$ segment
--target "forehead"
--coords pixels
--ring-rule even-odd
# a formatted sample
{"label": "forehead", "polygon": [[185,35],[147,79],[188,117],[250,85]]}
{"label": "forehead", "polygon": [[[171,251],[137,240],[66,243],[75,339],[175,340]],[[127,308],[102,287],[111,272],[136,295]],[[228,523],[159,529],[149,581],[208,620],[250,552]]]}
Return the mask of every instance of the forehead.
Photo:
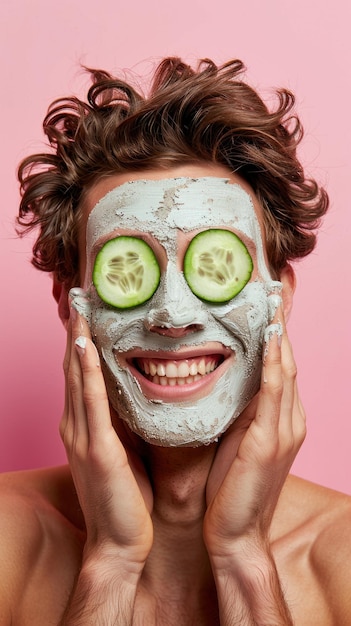
{"label": "forehead", "polygon": [[150,232],[160,240],[166,240],[170,229],[180,229],[185,232],[201,228],[223,225],[239,230],[251,239],[261,238],[256,212],[251,196],[240,184],[231,182],[228,178],[219,178],[210,176],[201,178],[181,177],[153,180],[147,179],[129,181],[117,186],[102,197],[92,209],[87,222],[87,245],[91,245],[119,227]]}

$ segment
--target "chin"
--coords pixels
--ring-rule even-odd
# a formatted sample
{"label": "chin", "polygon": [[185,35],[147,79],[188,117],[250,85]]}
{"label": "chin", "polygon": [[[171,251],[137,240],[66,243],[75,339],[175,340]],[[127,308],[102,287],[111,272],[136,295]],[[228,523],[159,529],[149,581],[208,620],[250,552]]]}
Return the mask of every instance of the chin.
{"label": "chin", "polygon": [[258,391],[260,378],[261,365],[257,364],[248,375],[244,368],[237,367],[228,369],[215,383],[208,394],[195,400],[191,398],[181,402],[174,402],[146,398],[138,381],[127,371],[121,372],[118,378],[104,362],[103,367],[106,384],[110,401],[119,418],[126,422],[131,430],[149,444],[164,447],[197,447],[214,443],[231,425],[235,421]]}

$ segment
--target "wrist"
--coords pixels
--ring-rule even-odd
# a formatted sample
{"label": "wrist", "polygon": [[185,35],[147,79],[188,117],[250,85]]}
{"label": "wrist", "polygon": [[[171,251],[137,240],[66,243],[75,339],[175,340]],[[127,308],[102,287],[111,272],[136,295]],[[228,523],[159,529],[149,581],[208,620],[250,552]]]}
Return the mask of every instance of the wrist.
{"label": "wrist", "polygon": [[273,561],[269,542],[267,537],[260,536],[256,533],[252,533],[233,539],[224,539],[221,541],[217,541],[215,545],[207,545],[208,554],[213,568],[220,572],[224,573],[228,571],[232,572],[234,570],[240,573],[246,571],[248,565],[259,562],[268,563]]}
{"label": "wrist", "polygon": [[[216,585],[221,613],[225,616],[233,614],[233,597],[237,598],[237,602],[247,611],[248,618],[241,623],[247,624],[264,625],[268,623],[274,623],[281,626],[291,626],[292,622],[289,610],[286,604],[275,563],[268,542],[263,540],[244,538],[231,543],[220,555],[210,556],[211,564]],[[230,620],[223,619],[224,624],[231,624]]]}
{"label": "wrist", "polygon": [[85,545],[81,572],[88,580],[108,583],[117,585],[122,584],[132,589],[137,586],[146,561],[137,558],[136,555],[130,553],[127,549],[109,545],[89,546]]}
{"label": "wrist", "polygon": [[98,623],[111,624],[118,626],[130,626],[133,622],[133,617],[136,594],[141,571],[122,559],[111,550],[104,550],[100,548],[95,550],[85,550],[81,569],[74,590],[60,626],[93,626]]}

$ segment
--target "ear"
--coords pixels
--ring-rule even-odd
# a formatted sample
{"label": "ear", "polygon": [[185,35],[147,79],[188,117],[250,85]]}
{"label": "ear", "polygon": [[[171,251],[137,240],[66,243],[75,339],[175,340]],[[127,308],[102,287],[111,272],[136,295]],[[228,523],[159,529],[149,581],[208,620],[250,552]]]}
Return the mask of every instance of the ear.
{"label": "ear", "polygon": [[54,277],[53,282],[53,287],[52,292],[55,299],[58,304],[58,308],[59,316],[64,326],[66,327],[70,316],[70,313],[68,301],[68,292],[64,284],[58,282]]}
{"label": "ear", "polygon": [[280,276],[280,280],[283,286],[282,293],[282,299],[283,303],[284,315],[287,322],[289,318],[292,307],[293,302],[293,298],[296,286],[296,276],[294,270],[288,263],[281,272]]}

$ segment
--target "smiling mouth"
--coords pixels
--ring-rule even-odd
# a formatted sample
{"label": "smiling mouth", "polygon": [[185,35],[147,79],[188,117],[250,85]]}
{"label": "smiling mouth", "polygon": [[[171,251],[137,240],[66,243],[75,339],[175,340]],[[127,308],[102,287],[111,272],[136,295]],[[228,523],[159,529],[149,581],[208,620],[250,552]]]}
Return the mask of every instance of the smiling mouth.
{"label": "smiling mouth", "polygon": [[212,355],[180,360],[174,360],[139,357],[134,359],[133,363],[139,373],[152,383],[166,387],[185,386],[191,384],[200,380],[217,369],[224,359],[223,355],[219,354],[210,354]]}

